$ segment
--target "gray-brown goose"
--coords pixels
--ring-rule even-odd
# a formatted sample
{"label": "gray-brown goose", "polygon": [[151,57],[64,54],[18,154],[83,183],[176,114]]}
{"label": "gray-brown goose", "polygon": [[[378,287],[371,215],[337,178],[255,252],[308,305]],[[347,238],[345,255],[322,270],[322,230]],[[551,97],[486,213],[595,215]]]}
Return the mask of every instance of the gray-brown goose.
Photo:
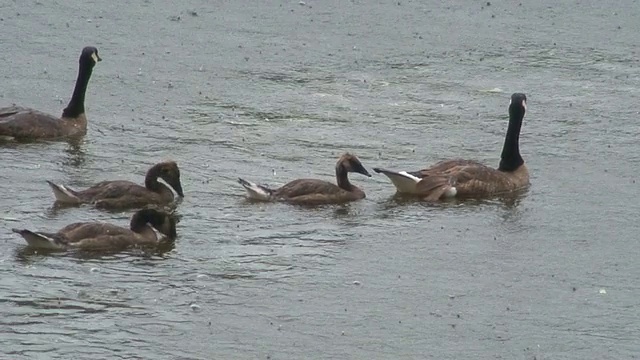
{"label": "gray-brown goose", "polygon": [[247,190],[249,199],[265,201],[280,201],[295,204],[306,205],[337,204],[350,202],[366,198],[365,192],[356,186],[351,184],[348,178],[348,173],[353,172],[362,174],[369,177],[371,176],[355,155],[345,153],[338,160],[335,166],[337,185],[327,181],[315,179],[300,179],[294,180],[276,189],[271,189],[265,186],[256,184],[241,178],[238,179],[239,183]]}

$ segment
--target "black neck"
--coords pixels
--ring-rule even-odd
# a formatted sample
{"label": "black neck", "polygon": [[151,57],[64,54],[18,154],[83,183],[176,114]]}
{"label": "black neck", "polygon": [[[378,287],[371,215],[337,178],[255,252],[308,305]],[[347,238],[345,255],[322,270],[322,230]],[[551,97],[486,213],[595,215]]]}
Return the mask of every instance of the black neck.
{"label": "black neck", "polygon": [[148,221],[149,221],[148,217],[148,213],[147,215],[144,210],[136,213],[132,216],[130,223],[130,229],[133,231],[138,233],[144,231],[147,226]]}
{"label": "black neck", "polygon": [[92,73],[92,65],[84,59],[84,62],[80,61],[79,70],[73,94],[70,101],[67,106],[63,111],[63,117],[71,118],[75,118],[84,113],[85,112],[84,105],[85,95],[88,83]]}
{"label": "black neck", "polygon": [[150,190],[155,192],[159,192],[160,190],[161,185],[158,180],[158,175],[154,167],[147,172],[145,179],[145,187]]}
{"label": "black neck", "polygon": [[524,115],[524,111],[519,109],[510,111],[510,120],[501,156],[501,161],[498,170],[505,171],[512,171],[524,164],[524,162],[520,154],[519,143],[519,139],[522,122]]}
{"label": "black neck", "polygon": [[144,209],[138,211],[131,217],[130,228],[133,232],[142,233],[148,230],[153,232],[152,227],[172,239],[175,239],[177,235],[176,231],[175,222],[171,220],[166,221],[165,215],[153,209]]}
{"label": "black neck", "polygon": [[341,165],[336,166],[336,173],[337,185],[341,188],[347,191],[351,191],[352,190],[352,186],[349,181],[348,177],[348,173],[345,168]]}

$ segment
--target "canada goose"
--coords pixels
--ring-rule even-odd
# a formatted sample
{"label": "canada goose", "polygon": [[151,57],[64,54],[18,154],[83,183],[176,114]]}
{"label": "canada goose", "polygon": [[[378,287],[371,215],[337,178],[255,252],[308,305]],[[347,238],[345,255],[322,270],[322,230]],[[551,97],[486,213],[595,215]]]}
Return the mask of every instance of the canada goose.
{"label": "canada goose", "polygon": [[[92,250],[105,250],[124,249],[129,247],[158,245],[165,241],[173,241],[176,237],[176,223],[172,216],[164,212],[153,209],[144,209],[138,211],[131,217],[129,229],[108,223],[98,222],[84,222],[74,223],[66,226],[55,233],[37,232],[24,229],[12,229],[12,231],[21,235],[26,241],[30,247],[49,250],[65,250],[69,249]],[[155,231],[159,232],[165,236],[158,237]]]}
{"label": "canada goose", "polygon": [[528,170],[520,154],[519,145],[519,137],[522,123],[526,110],[526,95],[521,93],[514,93],[511,97],[509,108],[509,123],[501,156],[501,160],[498,169],[491,168],[475,161],[458,159],[442,161],[427,169],[410,172],[399,172],[378,168],[372,169],[378,173],[382,173],[390,179],[400,193],[415,194],[429,201],[435,201],[445,198],[457,197],[462,198],[479,198],[516,191],[529,186],[529,175]]}
{"label": "canada goose", "polygon": [[50,181],[46,181],[52,189],[57,203],[68,204],[76,204],[91,203],[100,208],[111,209],[122,209],[139,207],[152,204],[168,204],[174,200],[174,195],[170,188],[159,182],[158,178],[162,179],[173,188],[180,197],[184,197],[180,179],[180,173],[177,163],[172,161],[157,163],[146,172],[145,187],[129,181],[119,180],[101,182],[87,189],[79,191],[73,190],[63,185],[57,185]]}
{"label": "canada goose", "polygon": [[335,168],[337,181],[337,185],[323,180],[311,179],[298,179],[290,182],[277,189],[271,189],[262,185],[258,185],[240,178],[237,181],[247,190],[249,199],[265,201],[281,201],[296,204],[314,205],[325,204],[333,204],[344,203],[359,200],[365,198],[365,193],[360,189],[349,182],[348,175],[349,172],[359,173],[369,177],[371,176],[355,155],[345,153],[338,160]]}
{"label": "canada goose", "polygon": [[14,106],[0,109],[0,137],[11,138],[18,140],[39,139],[51,139],[67,137],[82,136],[86,134],[87,126],[84,104],[86,90],[93,68],[97,62],[101,61],[97,48],[89,46],[83,49],[79,59],[79,70],[72,97],[60,118],[29,108]]}

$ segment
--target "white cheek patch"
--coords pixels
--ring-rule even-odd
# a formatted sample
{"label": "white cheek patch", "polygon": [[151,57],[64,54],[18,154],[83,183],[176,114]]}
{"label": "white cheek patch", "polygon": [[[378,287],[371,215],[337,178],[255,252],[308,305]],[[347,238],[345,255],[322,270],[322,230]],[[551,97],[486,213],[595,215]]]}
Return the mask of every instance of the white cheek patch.
{"label": "white cheek patch", "polygon": [[154,234],[157,240],[158,239],[162,239],[165,235],[163,234],[151,224],[149,223],[147,223],[147,224]]}
{"label": "white cheek patch", "polygon": [[527,108],[526,101],[527,100],[522,100],[522,105],[526,113]]}

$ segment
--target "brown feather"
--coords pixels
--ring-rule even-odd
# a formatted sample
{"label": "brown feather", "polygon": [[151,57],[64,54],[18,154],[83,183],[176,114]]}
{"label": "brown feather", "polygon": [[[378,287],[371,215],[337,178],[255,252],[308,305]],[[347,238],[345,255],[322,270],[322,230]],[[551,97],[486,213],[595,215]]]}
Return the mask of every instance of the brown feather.
{"label": "brown feather", "polygon": [[18,139],[55,138],[84,136],[86,134],[87,126],[87,121],[86,116],[82,114],[76,118],[57,118],[51,115],[32,109],[20,107],[10,107],[0,109],[0,136],[6,136]]}
{"label": "brown feather", "polygon": [[97,61],[101,60],[95,47],[88,46],[83,49],[79,59],[79,68],[73,94],[67,106],[63,111],[61,117],[53,116],[33,109],[16,106],[0,108],[0,136],[13,138],[18,140],[75,138],[85,135],[87,130],[87,122],[84,105],[86,89],[93,69]]}
{"label": "brown feather", "polygon": [[454,196],[463,198],[476,197],[484,197],[513,192],[524,188],[529,185],[529,173],[520,153],[519,144],[519,138],[522,124],[526,111],[526,95],[522,93],[513,93],[509,106],[509,122],[501,155],[501,160],[498,169],[494,169],[476,161],[460,159],[442,161],[426,169],[408,173],[398,172],[380,168],[373,168],[377,172],[382,173],[389,177],[399,191],[415,194],[429,201],[437,201],[444,197]]}
{"label": "brown feather", "polygon": [[[103,222],[80,222],[67,225],[54,234],[46,233],[40,233],[53,239],[64,248],[73,248],[85,250],[113,250],[139,246],[154,246],[165,240],[175,240],[175,220],[166,213],[151,209],[137,211],[132,217],[130,228],[123,227]],[[158,238],[153,228],[163,233],[164,237]]]}
{"label": "brown feather", "polygon": [[68,189],[71,193],[79,199],[79,203],[94,203],[96,207],[108,209],[121,209],[141,207],[147,205],[162,205],[170,203],[174,200],[174,194],[168,186],[158,182],[158,178],[162,178],[175,189],[178,194],[182,196],[182,186],[180,180],[180,175],[178,165],[172,161],[157,164],[150,168],[147,173],[145,180],[145,187],[129,181],[120,180],[110,181],[103,181],[87,189],[79,191]]}
{"label": "brown feather", "polygon": [[275,201],[282,201],[297,204],[317,205],[322,204],[339,204],[359,200],[366,197],[364,191],[350,183],[348,176],[348,172],[356,172],[367,176],[371,176],[355,155],[345,153],[338,160],[335,166],[337,185],[323,180],[313,179],[298,179],[290,182],[277,189],[270,189],[264,186],[256,185],[241,179],[238,181],[249,190],[253,184],[257,190],[252,190],[249,192],[264,192],[268,200]]}
{"label": "brown feather", "polygon": [[120,181],[107,181],[97,184],[90,188],[78,193],[82,199],[88,202],[95,202],[97,207],[106,208],[122,208],[143,206],[149,204],[162,204],[169,203],[174,200],[174,194],[168,187],[163,184],[159,183],[159,192],[152,191],[143,186],[136,184],[132,182],[119,180]]}
{"label": "brown feather", "polygon": [[341,203],[353,201],[365,198],[365,193],[360,189],[352,185],[350,191],[341,188],[336,185],[326,181],[314,179],[298,179],[287,184],[276,190],[273,195],[277,198],[291,203],[302,204],[312,204],[310,205],[322,204]]}
{"label": "brown feather", "polygon": [[422,178],[418,183],[416,187],[420,196],[433,201],[440,199],[443,194],[452,187],[456,187],[456,196],[461,198],[490,196],[519,190],[528,186],[529,182],[528,170],[524,164],[514,171],[507,172],[494,169],[475,161],[458,159],[439,162],[430,168],[419,171]]}

